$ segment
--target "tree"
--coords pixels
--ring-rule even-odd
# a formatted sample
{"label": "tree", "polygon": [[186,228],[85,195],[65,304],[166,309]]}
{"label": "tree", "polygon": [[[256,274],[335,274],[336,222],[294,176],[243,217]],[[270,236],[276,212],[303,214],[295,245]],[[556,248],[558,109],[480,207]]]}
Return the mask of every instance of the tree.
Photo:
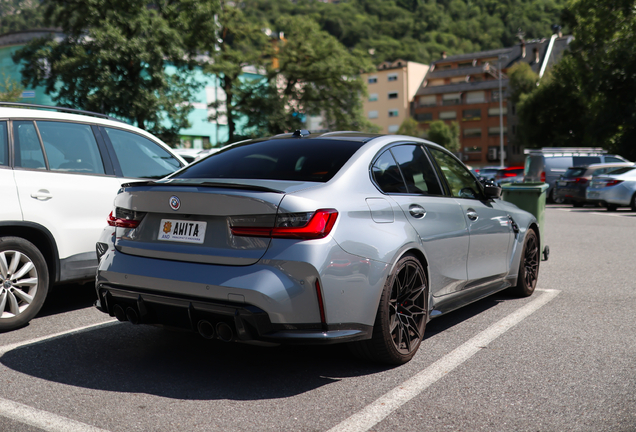
{"label": "tree", "polygon": [[530,94],[537,89],[538,76],[532,69],[528,63],[524,62],[518,62],[508,70],[508,74],[509,80],[508,84],[511,95],[510,99],[515,103],[518,103],[522,97]]}
{"label": "tree", "polygon": [[35,0],[2,0],[0,3],[0,34],[43,27],[48,23],[45,18],[43,9],[39,1]]}
{"label": "tree", "polygon": [[418,129],[418,123],[413,117],[409,117],[403,121],[398,130],[398,134],[416,137],[422,137],[423,135],[422,131]]}
{"label": "tree", "polygon": [[[159,136],[168,142],[176,142],[178,131],[188,125],[187,116],[191,108],[187,102],[196,86],[189,74],[200,39],[213,28],[216,1],[180,0],[148,3],[123,0],[47,0],[45,13],[61,27],[66,36],[61,42],[48,38],[34,40],[14,55],[14,61],[23,63],[23,83],[32,87],[43,85],[57,104],[106,113],[128,121]],[[174,72],[168,73],[167,66]]]}
{"label": "tree", "polygon": [[436,120],[430,123],[430,126],[426,133],[427,139],[446,148],[453,153],[457,153],[460,149],[459,132],[459,126],[457,122],[453,122],[449,125],[441,120]]}
{"label": "tree", "polygon": [[241,77],[244,69],[249,66],[257,69],[264,70],[267,60],[272,56],[272,47],[268,37],[262,30],[263,26],[256,22],[251,22],[247,20],[241,9],[227,5],[223,0],[218,18],[219,26],[217,37],[208,37],[204,44],[205,50],[210,53],[210,60],[203,64],[204,71],[219,76],[222,88],[226,96],[224,101],[211,104],[215,111],[212,119],[216,120],[223,115],[227,117],[229,137],[229,142],[234,141],[236,130],[236,119],[241,113],[241,107],[245,105],[250,95],[249,89],[257,85],[259,80],[255,82],[247,82]]}
{"label": "tree", "polygon": [[366,94],[366,86],[359,74],[373,67],[366,55],[357,50],[349,51],[333,37],[321,30],[317,24],[310,20],[298,20],[286,15],[277,21],[276,28],[284,31],[284,38],[279,40],[272,61],[268,66],[266,79],[251,86],[243,86],[238,90],[242,104],[238,109],[248,118],[247,126],[261,134],[275,134],[290,131],[300,127],[308,116],[321,116],[324,125],[330,130],[352,130],[371,131],[378,130],[364,117],[362,109],[362,99]]}
{"label": "tree", "polygon": [[572,0],[563,15],[564,22],[572,31],[574,39],[564,57],[553,69],[551,79],[540,85],[539,89],[525,100],[520,107],[520,120],[526,130],[532,128],[536,131],[533,144],[567,146],[600,146],[634,160],[636,156],[636,112],[633,107],[636,96],[636,0]]}
{"label": "tree", "polygon": [[9,102],[16,102],[21,99],[21,95],[24,89],[20,84],[20,83],[13,79],[3,71],[2,72],[0,78],[0,101]]}

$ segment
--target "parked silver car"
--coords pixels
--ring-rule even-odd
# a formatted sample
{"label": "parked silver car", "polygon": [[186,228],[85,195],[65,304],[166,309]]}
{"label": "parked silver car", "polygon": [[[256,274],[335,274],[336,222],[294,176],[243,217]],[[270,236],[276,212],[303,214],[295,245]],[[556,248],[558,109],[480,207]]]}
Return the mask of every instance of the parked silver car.
{"label": "parked silver car", "polygon": [[598,203],[604,206],[610,211],[614,211],[619,207],[631,207],[632,211],[636,211],[636,167],[632,166],[617,169],[608,174],[595,177],[592,180],[586,191],[586,197],[589,202]]}
{"label": "parked silver car", "polygon": [[511,286],[519,296],[529,296],[534,291],[539,271],[539,230],[534,216],[498,198],[502,189],[493,185],[482,185],[454,155],[434,143],[406,136],[385,136],[340,132],[312,135],[305,130],[291,134],[239,143],[192,164],[165,179],[123,185],[106,229],[97,247],[100,262],[97,278],[97,308],[123,321],[170,326],[198,331],[203,337],[230,340],[302,343],[352,342],[351,349],[362,358],[399,365],[411,359],[419,346],[428,320]]}
{"label": "parked silver car", "polygon": [[586,191],[590,181],[594,176],[598,176],[603,174],[610,173],[619,168],[632,166],[635,164],[629,163],[608,163],[604,164],[592,164],[588,166],[570,167],[560,179],[556,182],[554,196],[559,200],[565,202],[572,203],[574,207],[581,207],[587,203],[586,195]]}

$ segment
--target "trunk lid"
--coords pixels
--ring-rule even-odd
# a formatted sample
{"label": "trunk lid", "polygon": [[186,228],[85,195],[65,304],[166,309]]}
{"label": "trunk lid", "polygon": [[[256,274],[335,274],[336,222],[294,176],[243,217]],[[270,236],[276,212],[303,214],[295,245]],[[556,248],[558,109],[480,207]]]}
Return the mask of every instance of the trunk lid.
{"label": "trunk lid", "polygon": [[229,228],[233,224],[249,224],[253,226],[273,226],[280,202],[287,191],[304,189],[316,185],[311,183],[271,182],[266,186],[258,184],[201,182],[197,184],[173,184],[156,182],[125,185],[115,199],[116,212],[135,212],[141,220],[136,228],[117,228],[115,247],[121,252],[132,255],[173,260],[225,265],[250,265],[256,263],[265,253],[270,243],[271,238],[234,236]]}

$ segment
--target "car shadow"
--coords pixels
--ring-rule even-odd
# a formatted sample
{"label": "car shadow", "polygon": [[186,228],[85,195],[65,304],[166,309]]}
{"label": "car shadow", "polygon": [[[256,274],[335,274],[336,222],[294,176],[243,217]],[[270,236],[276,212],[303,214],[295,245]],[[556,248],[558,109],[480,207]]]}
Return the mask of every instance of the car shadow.
{"label": "car shadow", "polygon": [[[349,377],[370,375],[390,370],[391,366],[363,362],[353,356],[345,345],[309,346],[292,345],[262,346],[207,340],[194,333],[169,330],[156,327],[114,322],[91,330],[70,334],[17,348],[7,352],[0,358],[1,363],[12,370],[43,380],[77,387],[106,391],[150,394],[162,397],[186,400],[254,400],[283,398],[301,394]],[[510,298],[503,293],[485,299],[436,319],[428,323],[425,339],[454,326]]]}
{"label": "car shadow", "polygon": [[90,281],[83,284],[76,283],[74,284],[66,284],[54,286],[53,289],[46,298],[45,302],[37,316],[39,318],[94,306],[93,305],[97,299],[94,282]]}

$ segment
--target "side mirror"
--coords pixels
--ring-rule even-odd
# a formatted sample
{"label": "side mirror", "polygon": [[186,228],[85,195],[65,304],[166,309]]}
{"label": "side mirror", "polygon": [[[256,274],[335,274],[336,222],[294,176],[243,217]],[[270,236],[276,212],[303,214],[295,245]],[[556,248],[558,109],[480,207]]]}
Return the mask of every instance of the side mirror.
{"label": "side mirror", "polygon": [[500,198],[502,190],[501,187],[498,186],[493,183],[486,183],[484,186],[484,194],[487,199],[495,199]]}

